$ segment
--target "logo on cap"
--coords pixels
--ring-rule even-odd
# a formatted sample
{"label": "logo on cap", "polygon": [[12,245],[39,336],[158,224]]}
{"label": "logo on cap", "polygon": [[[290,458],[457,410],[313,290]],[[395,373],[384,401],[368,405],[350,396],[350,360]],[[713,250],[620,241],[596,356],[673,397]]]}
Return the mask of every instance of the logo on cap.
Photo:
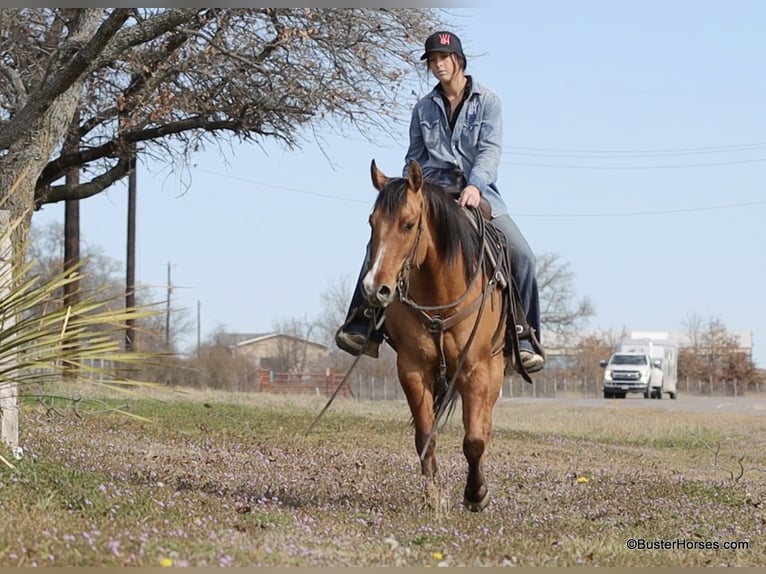
{"label": "logo on cap", "polygon": [[441,45],[450,45],[450,38],[451,40],[450,34],[440,34],[439,36],[439,40]]}

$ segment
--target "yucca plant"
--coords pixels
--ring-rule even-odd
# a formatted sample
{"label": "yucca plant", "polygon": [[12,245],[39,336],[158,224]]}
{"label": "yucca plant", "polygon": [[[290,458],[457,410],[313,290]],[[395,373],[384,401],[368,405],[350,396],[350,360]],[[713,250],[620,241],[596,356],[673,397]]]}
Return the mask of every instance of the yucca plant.
{"label": "yucca plant", "polygon": [[80,301],[64,306],[61,295],[65,286],[76,281],[82,265],[56,273],[42,281],[30,273],[33,263],[11,255],[11,236],[21,220],[5,222],[0,220],[0,416],[2,420],[3,441],[18,457],[18,425],[11,420],[18,412],[18,398],[31,388],[44,389],[63,380],[75,378],[78,384],[97,385],[129,393],[156,384],[134,379],[139,367],[158,358],[158,354],[122,351],[121,337],[126,320],[137,321],[162,312],[152,305],[126,309],[112,296],[102,296],[98,293],[80,294]]}

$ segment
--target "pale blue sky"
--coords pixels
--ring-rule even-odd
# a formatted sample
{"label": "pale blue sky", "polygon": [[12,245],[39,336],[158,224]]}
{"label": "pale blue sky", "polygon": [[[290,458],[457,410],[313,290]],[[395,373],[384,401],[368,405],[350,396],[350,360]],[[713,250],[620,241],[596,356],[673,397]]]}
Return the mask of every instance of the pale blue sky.
{"label": "pale blue sky", "polygon": [[[520,2],[453,11],[469,61],[468,72],[500,94],[504,107],[505,148],[498,183],[514,217],[536,253],[555,253],[572,266],[577,293],[592,298],[597,313],[588,326],[599,329],[680,330],[691,313],[720,318],[729,329],[753,332],[757,365],[766,367],[766,319],[760,298],[766,273],[763,256],[766,165],[766,3],[755,0],[563,1]],[[165,285],[168,260],[173,264],[174,306],[187,307],[193,315],[200,300],[203,337],[219,327],[243,332],[270,331],[275,322],[319,315],[321,293],[338,280],[355,278],[368,236],[367,218],[375,195],[368,174],[373,157],[386,174],[399,175],[406,143],[405,133],[383,135],[373,144],[359,136],[344,139],[327,134],[326,158],[314,143],[292,154],[277,147],[238,146],[226,164],[214,150],[192,158],[191,186],[186,192],[175,176],[139,167],[137,280],[145,285]],[[125,185],[82,203],[83,238],[115,259],[125,262]],[[63,219],[63,206],[55,205],[35,214],[35,224]],[[196,342],[196,333],[189,333],[188,346]],[[423,94],[433,82],[430,78],[422,87]]]}

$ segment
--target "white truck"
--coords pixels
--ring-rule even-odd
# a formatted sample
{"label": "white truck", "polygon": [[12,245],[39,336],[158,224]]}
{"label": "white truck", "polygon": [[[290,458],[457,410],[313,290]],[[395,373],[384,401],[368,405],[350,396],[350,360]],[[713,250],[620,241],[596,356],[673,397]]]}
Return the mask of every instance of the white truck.
{"label": "white truck", "polygon": [[625,339],[619,345],[608,361],[603,360],[599,363],[605,368],[603,384],[604,398],[625,398],[628,392],[642,393],[645,398],[661,399],[666,392],[671,399],[677,398],[677,345],[668,339],[646,337]]}

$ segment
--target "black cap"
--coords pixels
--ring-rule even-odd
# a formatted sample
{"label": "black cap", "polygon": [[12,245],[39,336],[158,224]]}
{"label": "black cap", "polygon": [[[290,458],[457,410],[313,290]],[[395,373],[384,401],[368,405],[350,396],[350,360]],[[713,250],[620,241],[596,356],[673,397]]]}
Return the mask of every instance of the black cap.
{"label": "black cap", "polygon": [[439,52],[463,54],[461,42],[459,38],[453,33],[446,31],[440,31],[432,34],[428,37],[425,43],[425,53],[421,56],[420,60],[426,60],[430,52]]}

